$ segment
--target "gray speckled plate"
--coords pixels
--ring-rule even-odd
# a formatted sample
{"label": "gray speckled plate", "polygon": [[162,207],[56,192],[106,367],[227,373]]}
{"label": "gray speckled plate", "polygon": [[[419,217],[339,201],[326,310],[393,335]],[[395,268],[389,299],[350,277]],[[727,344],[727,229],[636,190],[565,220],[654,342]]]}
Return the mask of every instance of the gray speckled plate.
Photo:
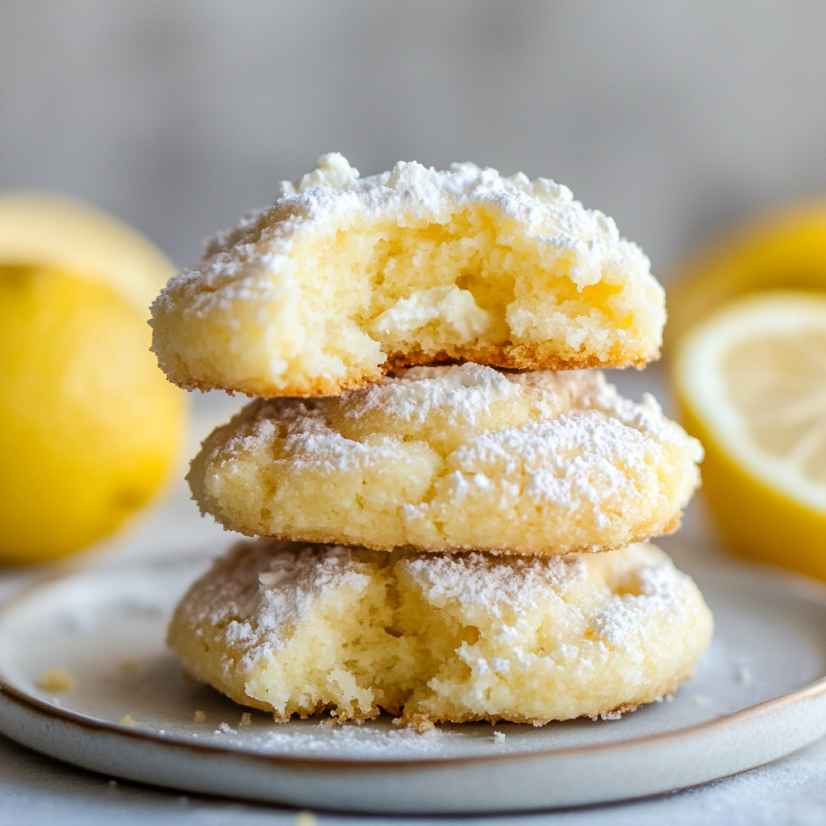
{"label": "gray speckled plate", "polygon": [[[205,564],[191,559],[140,567],[98,569],[39,584],[0,610],[0,731],[35,750],[108,775],[180,789],[317,808],[386,812],[469,812],[534,809],[627,799],[697,784],[768,762],[810,743],[826,732],[826,589],[780,573],[720,560],[691,569],[716,614],[716,638],[695,679],[673,701],[650,706],[617,721],[577,721],[535,729],[517,725],[448,727],[422,735],[394,728],[386,722],[333,728],[307,721],[277,726],[264,714],[252,714],[250,725],[241,725],[241,709],[186,679],[163,646],[165,623],[175,599]],[[65,668],[75,680],[71,690],[52,694],[37,687],[40,676],[53,667]],[[194,709],[204,710],[206,721],[194,722]]]}

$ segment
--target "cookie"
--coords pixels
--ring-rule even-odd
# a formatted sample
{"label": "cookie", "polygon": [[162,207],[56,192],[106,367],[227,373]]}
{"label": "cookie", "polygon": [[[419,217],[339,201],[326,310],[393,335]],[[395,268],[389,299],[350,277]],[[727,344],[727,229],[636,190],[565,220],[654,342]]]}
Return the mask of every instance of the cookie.
{"label": "cookie", "polygon": [[340,721],[370,719],[385,711],[411,724],[489,720],[538,724],[584,716],[612,716],[673,693],[692,673],[712,634],[712,617],[694,583],[654,546],[639,544],[608,553],[561,558],[499,557],[476,553],[450,554],[384,553],[334,546],[284,544],[264,540],[239,544],[189,589],[177,608],[169,630],[169,643],[189,673],[242,705],[272,712],[277,721],[326,713]]}
{"label": "cookie", "polygon": [[543,555],[614,548],[674,530],[699,478],[697,464],[703,452],[698,442],[665,417],[651,396],[639,404],[623,399],[598,371],[510,374],[475,364],[411,369],[394,378],[336,398],[257,400],[207,438],[187,477],[198,505],[231,531],[290,540],[362,545],[377,550],[411,547],[432,551],[464,549]]}
{"label": "cookie", "polygon": [[199,266],[175,276],[152,306],[153,349],[169,379],[186,388],[237,390],[258,397],[331,395],[375,381],[388,371],[411,365],[471,361],[522,370],[641,366],[658,355],[665,318],[664,291],[652,275],[648,259],[638,247],[622,238],[610,217],[584,208],[565,187],[543,178],[532,181],[521,173],[508,178],[469,163],[455,164],[446,172],[400,162],[390,171],[362,179],[340,154],[321,157],[319,168],[295,183],[283,182],[274,204],[211,241]]}

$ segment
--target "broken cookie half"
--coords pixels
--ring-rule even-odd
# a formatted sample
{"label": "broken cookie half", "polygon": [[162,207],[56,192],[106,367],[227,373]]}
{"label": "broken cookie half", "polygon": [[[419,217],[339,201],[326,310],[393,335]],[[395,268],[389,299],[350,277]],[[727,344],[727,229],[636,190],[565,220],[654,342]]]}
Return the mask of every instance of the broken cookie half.
{"label": "broken cookie half", "polygon": [[211,241],[199,268],[184,271],[172,279],[152,307],[153,348],[167,376],[182,387],[238,391],[260,397],[330,395],[374,381],[390,370],[410,365],[468,361],[522,370],[641,366],[658,356],[665,316],[664,294],[640,248],[621,237],[612,219],[582,206],[567,188],[542,178],[532,181],[521,173],[510,177],[467,163],[453,165],[447,172],[401,161],[390,171],[364,178],[339,154],[323,156],[316,170],[295,183],[283,182],[274,204]]}

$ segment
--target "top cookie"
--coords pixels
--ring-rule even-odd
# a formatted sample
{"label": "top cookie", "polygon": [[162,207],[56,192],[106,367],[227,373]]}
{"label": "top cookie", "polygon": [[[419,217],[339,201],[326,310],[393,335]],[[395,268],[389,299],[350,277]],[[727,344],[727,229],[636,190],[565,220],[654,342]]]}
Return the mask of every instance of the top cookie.
{"label": "top cookie", "polygon": [[641,366],[658,355],[665,318],[664,292],[650,272],[648,259],[636,245],[622,238],[610,217],[584,208],[566,187],[542,178],[532,181],[520,173],[508,178],[465,162],[442,172],[402,161],[391,171],[362,179],[340,154],[322,156],[318,169],[294,183],[282,182],[276,202],[210,242],[199,268],[185,271],[173,278],[152,306],[153,348],[168,378],[185,388],[221,388],[263,397],[330,395],[377,380],[390,369],[409,365],[467,361],[514,369]]}

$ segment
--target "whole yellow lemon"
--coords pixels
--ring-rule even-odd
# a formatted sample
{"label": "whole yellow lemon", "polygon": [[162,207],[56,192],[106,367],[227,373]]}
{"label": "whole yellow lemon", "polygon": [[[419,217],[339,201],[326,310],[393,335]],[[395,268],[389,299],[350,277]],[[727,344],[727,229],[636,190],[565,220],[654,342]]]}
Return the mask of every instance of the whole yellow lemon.
{"label": "whole yellow lemon", "polygon": [[[0,242],[0,530],[0,563],[37,562],[64,556],[109,535],[157,493],[175,464],[183,434],[185,411],[183,395],[166,382],[149,350],[150,332],[139,300],[98,269],[92,276],[54,264],[62,252],[57,248],[43,263],[4,262],[4,250]],[[94,247],[94,233],[78,240],[78,246]],[[128,258],[128,241],[119,251]],[[155,283],[142,286],[149,295]],[[103,220],[97,214],[91,224]]]}

